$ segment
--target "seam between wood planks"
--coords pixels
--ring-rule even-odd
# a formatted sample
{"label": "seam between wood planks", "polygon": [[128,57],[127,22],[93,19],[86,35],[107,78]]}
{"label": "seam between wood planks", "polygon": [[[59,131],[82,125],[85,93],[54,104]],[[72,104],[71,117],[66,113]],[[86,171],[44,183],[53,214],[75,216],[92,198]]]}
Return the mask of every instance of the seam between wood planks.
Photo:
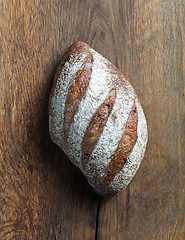
{"label": "seam between wood planks", "polygon": [[98,240],[98,232],[99,218],[100,208],[102,197],[100,197],[98,204],[96,217],[96,221],[95,234],[95,240]]}

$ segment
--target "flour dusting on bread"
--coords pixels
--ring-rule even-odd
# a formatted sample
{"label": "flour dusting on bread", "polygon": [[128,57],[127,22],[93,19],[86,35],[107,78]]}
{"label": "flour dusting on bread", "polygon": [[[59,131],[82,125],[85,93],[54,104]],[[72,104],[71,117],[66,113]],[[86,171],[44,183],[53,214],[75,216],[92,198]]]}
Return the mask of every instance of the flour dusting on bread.
{"label": "flour dusting on bread", "polygon": [[[147,123],[141,106],[132,86],[116,68],[107,60],[86,44],[81,42],[75,42],[67,52],[63,61],[57,72],[53,88],[50,96],[49,115],[49,128],[51,137],[56,144],[61,147],[75,165],[80,168],[83,173],[96,192],[103,196],[109,196],[119,192],[126,187],[134,176],[140,164],[145,152],[147,141]],[[137,126],[133,127],[136,122],[128,124],[129,116],[135,116],[133,112],[133,106],[135,106],[134,111],[137,111]],[[108,177],[110,165],[114,174]],[[112,103],[108,98],[109,94],[113,98]],[[92,60],[87,60],[90,55]],[[104,180],[109,178],[109,182]],[[121,143],[119,141],[123,138]]]}

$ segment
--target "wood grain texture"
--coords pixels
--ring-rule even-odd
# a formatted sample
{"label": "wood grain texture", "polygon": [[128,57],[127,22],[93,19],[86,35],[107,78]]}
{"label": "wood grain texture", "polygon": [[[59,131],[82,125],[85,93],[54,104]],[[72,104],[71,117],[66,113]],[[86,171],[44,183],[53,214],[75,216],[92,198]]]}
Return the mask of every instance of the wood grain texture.
{"label": "wood grain texture", "polygon": [[[149,140],[146,153],[140,168],[128,188],[116,197],[101,202],[100,211],[98,233],[98,239],[119,240],[125,239],[129,240],[140,239],[185,239],[185,224],[184,220],[185,194],[184,190],[185,182],[184,152],[185,148],[184,141],[185,133],[184,129],[185,123],[184,118],[185,114],[184,101],[184,77],[185,25],[184,2],[167,0],[161,1],[150,1],[140,0],[138,1],[115,1],[114,8],[112,8],[111,1],[108,1],[106,22],[112,25],[112,16],[117,16],[117,26],[112,27],[117,33],[119,28],[119,33],[125,38],[121,46],[121,39],[117,38],[114,44],[120,52],[117,62],[118,68],[122,68],[122,70],[135,88],[145,112],[148,123],[149,136]],[[110,59],[115,63],[115,58]],[[112,35],[116,35],[114,31]]]}
{"label": "wood grain texture", "polygon": [[[185,239],[185,223],[184,218],[185,196],[184,135],[184,120],[185,110],[184,106],[185,40],[185,8],[183,0],[97,0],[93,1],[87,0],[32,0],[25,1],[15,0],[0,1],[0,239],[4,240],[15,239],[52,239],[80,239],[115,240],[124,239]],[[146,154],[139,170],[127,189],[116,196],[106,200],[102,199],[99,208],[98,204],[100,199],[93,191],[79,170],[71,164],[67,158],[49,138],[48,129],[48,100],[56,69],[67,48],[75,41],[84,41],[107,58],[120,69],[134,87],[144,109],[148,123],[149,141]]]}
{"label": "wood grain texture", "polygon": [[68,14],[78,11],[81,16],[88,14],[86,8],[82,9],[72,1],[4,1],[0,6],[0,12],[1,46],[2,50],[1,57],[1,75],[0,84],[1,88],[0,117],[0,211],[0,239],[36,239],[41,240],[52,239],[94,239],[95,235],[97,207],[99,199],[80,172],[71,164],[67,158],[51,140],[48,133],[48,100],[56,69],[65,51],[76,38],[76,34],[72,37],[74,30],[73,24],[78,20]]}

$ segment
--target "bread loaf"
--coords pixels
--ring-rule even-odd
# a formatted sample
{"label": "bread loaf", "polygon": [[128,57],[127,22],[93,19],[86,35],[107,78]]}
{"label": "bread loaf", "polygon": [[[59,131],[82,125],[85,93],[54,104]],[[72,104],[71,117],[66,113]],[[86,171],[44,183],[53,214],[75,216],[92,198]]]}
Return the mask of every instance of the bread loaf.
{"label": "bread loaf", "polygon": [[52,140],[66,153],[69,158],[83,173],[96,192],[102,196],[107,197],[115,194],[126,187],[134,176],[140,164],[145,152],[147,141],[147,123],[141,106],[132,86],[118,70],[107,60],[86,44],[82,42],[75,42],[67,51],[61,63],[58,68],[50,96],[49,109],[49,129]]}

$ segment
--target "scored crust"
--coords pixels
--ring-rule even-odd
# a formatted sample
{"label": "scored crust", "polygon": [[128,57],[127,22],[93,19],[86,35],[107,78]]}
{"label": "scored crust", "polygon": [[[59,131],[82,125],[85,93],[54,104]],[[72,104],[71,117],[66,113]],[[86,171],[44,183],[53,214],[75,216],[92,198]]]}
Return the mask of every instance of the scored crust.
{"label": "scored crust", "polygon": [[82,165],[83,169],[85,168],[89,159],[89,157],[93,149],[93,148],[97,142],[100,135],[107,121],[109,115],[113,107],[114,101],[115,103],[116,94],[116,90],[114,87],[109,93],[107,98],[106,99],[101,105],[93,116],[89,124],[83,137],[82,144]]}
{"label": "scored crust", "polygon": [[68,91],[65,103],[64,117],[63,130],[64,139],[67,140],[69,129],[74,116],[79,104],[84,96],[87,90],[88,85],[89,83],[92,70],[92,63],[93,59],[92,54],[89,54],[84,60],[84,61],[81,67],[74,75],[71,79],[69,84]]}
{"label": "scored crust", "polygon": [[75,165],[80,168],[97,193],[103,196],[113,195],[126,187],[134,176],[144,155],[147,141],[147,126],[144,114],[138,99],[132,87],[120,72],[108,61],[86,44],[81,42],[75,42],[67,51],[57,71],[50,97],[49,110],[49,125],[51,138],[55,143],[61,147]]}

